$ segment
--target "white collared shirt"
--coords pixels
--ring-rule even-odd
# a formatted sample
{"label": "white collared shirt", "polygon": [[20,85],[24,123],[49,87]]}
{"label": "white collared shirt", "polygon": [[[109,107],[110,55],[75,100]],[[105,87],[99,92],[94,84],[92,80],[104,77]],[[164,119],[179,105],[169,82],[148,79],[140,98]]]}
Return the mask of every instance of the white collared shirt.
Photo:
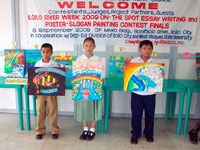
{"label": "white collared shirt", "polygon": [[78,57],[76,61],[101,61],[101,60],[98,56],[94,55],[93,56],[89,58],[84,54],[84,55]]}
{"label": "white collared shirt", "polygon": [[51,59],[50,60],[48,63],[44,63],[42,60],[42,58],[40,61],[36,62],[35,67],[59,67],[56,61],[55,61]]}
{"label": "white collared shirt", "polygon": [[[100,57],[99,57],[95,55],[93,55],[93,56],[89,58],[84,54],[84,55],[78,57],[76,61],[99,61],[103,62]],[[106,77],[105,76],[104,65],[103,63],[103,67],[102,78]]]}
{"label": "white collared shirt", "polygon": [[[138,94],[139,95],[152,95],[157,93],[155,92],[139,92],[133,91],[135,92],[131,91],[134,93]],[[135,57],[130,61],[133,62],[139,62],[144,63],[144,61],[141,57],[140,55],[139,57]],[[155,63],[155,59],[154,61],[151,57],[147,60],[147,63]]]}

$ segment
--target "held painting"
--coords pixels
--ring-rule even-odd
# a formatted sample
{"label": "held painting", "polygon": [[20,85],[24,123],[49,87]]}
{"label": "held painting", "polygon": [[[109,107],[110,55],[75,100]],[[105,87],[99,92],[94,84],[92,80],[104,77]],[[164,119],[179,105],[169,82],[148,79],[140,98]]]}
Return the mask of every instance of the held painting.
{"label": "held painting", "polygon": [[24,49],[5,49],[4,52],[4,57],[5,62],[4,71],[6,74],[6,76],[11,77],[23,77],[24,75],[24,63],[25,65],[24,58]]}
{"label": "held painting", "polygon": [[28,94],[31,95],[53,95],[64,96],[65,94],[65,69],[63,68],[49,68],[33,67],[29,67],[28,70]]}
{"label": "held painting", "polygon": [[98,61],[89,62],[75,61],[77,62],[73,62],[73,68],[72,66],[73,71],[73,75],[72,82],[73,86],[72,87],[72,99],[75,100],[102,100],[102,83],[103,85],[102,76],[102,62]]}
{"label": "held painting", "polygon": [[135,91],[152,92],[162,92],[163,82],[164,64],[158,63],[129,63],[125,65],[124,80],[124,91]]}

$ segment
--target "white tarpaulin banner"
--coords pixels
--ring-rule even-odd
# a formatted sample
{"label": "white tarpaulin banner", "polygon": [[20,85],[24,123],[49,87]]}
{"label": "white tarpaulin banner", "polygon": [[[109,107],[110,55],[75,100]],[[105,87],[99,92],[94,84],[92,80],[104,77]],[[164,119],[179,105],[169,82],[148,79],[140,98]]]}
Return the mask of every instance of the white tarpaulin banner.
{"label": "white tarpaulin banner", "polygon": [[24,7],[23,18],[25,26],[24,30],[27,37],[22,40],[23,45],[33,45],[42,41],[46,41],[62,45],[71,44],[78,44],[82,43],[83,39],[87,37],[93,37],[98,44],[105,45],[115,44],[126,45],[133,45],[138,44],[141,40],[148,39],[152,41],[156,45],[170,45],[185,46],[194,45],[196,42],[199,20],[199,13],[200,0],[128,0],[124,1],[118,0],[23,0]]}

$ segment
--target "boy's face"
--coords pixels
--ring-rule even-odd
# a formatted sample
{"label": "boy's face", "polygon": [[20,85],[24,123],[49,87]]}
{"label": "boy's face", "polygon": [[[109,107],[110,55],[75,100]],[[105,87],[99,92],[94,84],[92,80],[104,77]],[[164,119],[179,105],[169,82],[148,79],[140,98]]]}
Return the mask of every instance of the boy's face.
{"label": "boy's face", "polygon": [[145,57],[150,57],[151,54],[153,50],[151,46],[152,45],[144,45],[139,49],[140,51],[142,56]]}
{"label": "boy's face", "polygon": [[93,42],[89,40],[85,41],[85,43],[83,45],[84,50],[85,48],[85,52],[86,56],[88,54],[93,54],[93,49],[94,51],[95,46]]}
{"label": "boy's face", "polygon": [[54,53],[52,52],[51,48],[45,47],[43,47],[41,51],[41,55],[43,56],[44,61],[49,60],[51,55]]}

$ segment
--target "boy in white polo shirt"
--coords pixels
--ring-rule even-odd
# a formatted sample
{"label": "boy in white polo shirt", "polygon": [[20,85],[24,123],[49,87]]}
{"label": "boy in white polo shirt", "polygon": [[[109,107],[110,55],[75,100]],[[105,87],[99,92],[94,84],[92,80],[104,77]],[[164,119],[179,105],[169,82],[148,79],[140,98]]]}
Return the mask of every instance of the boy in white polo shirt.
{"label": "boy in white polo shirt", "polygon": [[[49,123],[50,123],[52,127],[51,129],[52,139],[58,139],[59,129],[58,125],[57,124],[58,111],[57,96],[42,95],[38,95],[37,98],[37,114],[38,112],[37,119],[36,138],[37,139],[42,139],[42,138],[45,133],[46,127],[45,127],[46,109],[46,104],[48,107],[48,113]],[[35,64],[35,67],[58,67],[58,66],[57,62],[56,62],[49,57],[53,54],[53,48],[51,44],[47,43],[46,43],[41,46],[41,54],[43,58]]]}
{"label": "boy in white polo shirt", "polygon": [[[142,124],[143,108],[145,111],[145,127],[143,132],[148,142],[152,142],[154,141],[153,137],[154,127],[154,119],[155,107],[155,103],[156,93],[152,92],[132,92],[131,99],[132,122],[131,124],[132,126],[132,130],[131,132],[132,134],[130,142],[133,144],[137,144],[138,142],[138,138],[142,137],[141,136],[142,128]],[[132,62],[152,63],[156,62],[150,57],[153,50],[153,46],[152,42],[148,40],[143,40],[139,45],[139,50],[141,54],[141,56],[133,58],[131,61]]]}

